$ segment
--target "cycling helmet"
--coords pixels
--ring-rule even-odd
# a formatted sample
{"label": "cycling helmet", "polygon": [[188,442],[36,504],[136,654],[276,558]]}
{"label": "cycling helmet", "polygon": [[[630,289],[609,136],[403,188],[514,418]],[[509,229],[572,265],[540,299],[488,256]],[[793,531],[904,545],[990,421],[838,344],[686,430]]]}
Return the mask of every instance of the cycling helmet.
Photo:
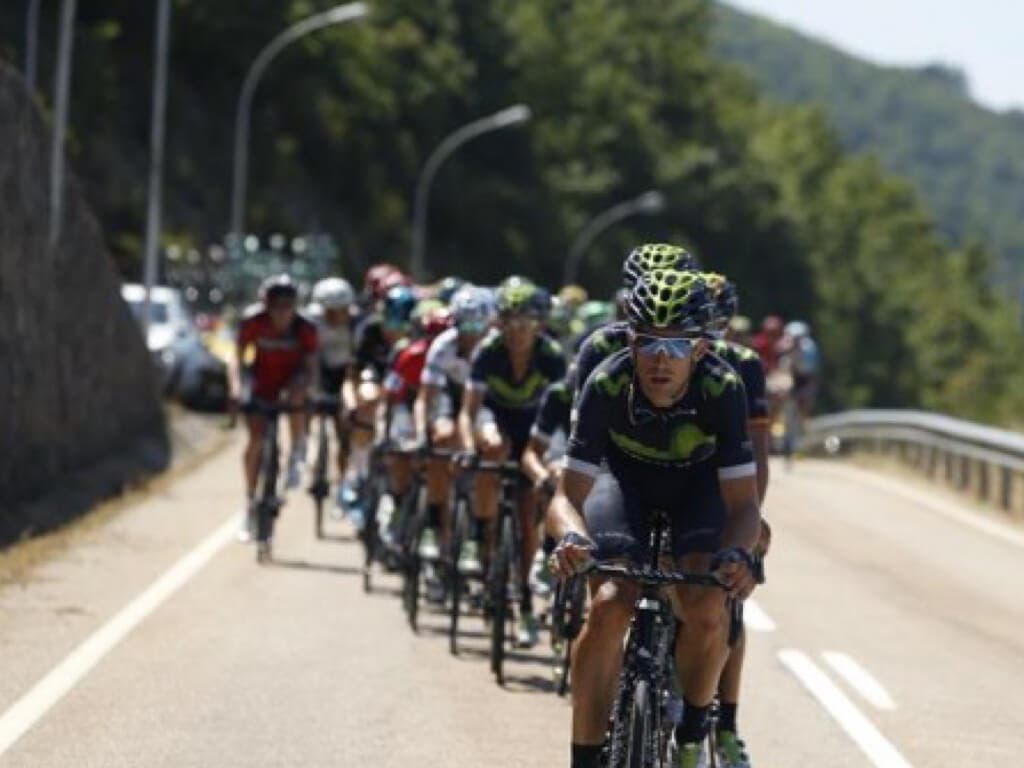
{"label": "cycling helmet", "polygon": [[473,323],[485,324],[491,321],[495,313],[494,302],[492,292],[486,288],[466,284],[455,293],[451,301],[450,306],[456,324]]}
{"label": "cycling helmet", "polygon": [[784,331],[785,335],[795,338],[800,338],[809,337],[811,334],[811,330],[808,324],[802,321],[792,321],[785,325]]}
{"label": "cycling helmet", "polygon": [[727,327],[732,318],[737,314],[739,305],[738,295],[735,284],[719,273],[707,272],[702,275],[710,290],[715,306],[715,322],[723,327]]}
{"label": "cycling helmet", "polygon": [[662,243],[656,244],[643,244],[633,249],[623,263],[622,272],[622,282],[625,287],[632,288],[643,275],[653,270],[658,269],[692,270],[698,268],[697,260],[689,251],[679,246]]}
{"label": "cycling helmet", "polygon": [[537,295],[540,290],[532,281],[520,276],[511,276],[502,282],[496,290],[496,298],[498,315],[539,315],[545,300]]}
{"label": "cycling helmet", "polygon": [[370,267],[366,272],[364,278],[364,294],[374,300],[380,300],[386,291],[383,287],[385,279],[394,273],[399,271],[397,267],[388,263],[381,263]]}
{"label": "cycling helmet", "polygon": [[453,322],[453,318],[451,310],[446,306],[442,304],[440,305],[433,305],[421,313],[417,319],[417,325],[420,332],[424,337],[432,339],[452,326]]}
{"label": "cycling helmet", "polygon": [[348,308],[355,300],[354,292],[349,282],[336,276],[319,280],[314,286],[312,293],[312,300],[327,310],[339,310]]}
{"label": "cycling helmet", "polygon": [[571,284],[563,287],[558,294],[558,298],[571,309],[576,309],[587,301],[589,297],[587,292],[582,286]]}
{"label": "cycling helmet", "polygon": [[445,303],[449,303],[458,290],[466,283],[460,278],[453,276],[443,278],[438,285],[436,297]]}
{"label": "cycling helmet", "polygon": [[267,304],[274,299],[279,298],[286,297],[294,299],[298,299],[298,287],[289,275],[283,273],[276,275],[270,276],[263,281],[260,288],[260,297],[263,303]]}
{"label": "cycling helmet", "polygon": [[408,325],[411,321],[411,315],[416,306],[417,302],[414,292],[408,285],[397,285],[388,290],[384,297],[384,304],[382,314],[384,324],[393,327]]}
{"label": "cycling helmet", "polygon": [[769,315],[764,318],[762,322],[762,331],[774,334],[781,334],[783,330],[783,321],[778,315]]}
{"label": "cycling helmet", "polygon": [[400,271],[396,269],[383,278],[381,284],[382,292],[385,294],[394,287],[403,286],[412,287],[412,282],[411,278]]}
{"label": "cycling helmet", "polygon": [[700,273],[670,269],[656,269],[642,276],[634,286],[627,301],[627,316],[631,326],[671,330],[687,333],[703,333],[714,316],[714,303],[706,282]]}
{"label": "cycling helmet", "polygon": [[574,314],[572,308],[559,296],[552,297],[551,308],[548,316],[547,325],[548,329],[554,334],[559,337],[568,337],[571,333],[571,327]]}

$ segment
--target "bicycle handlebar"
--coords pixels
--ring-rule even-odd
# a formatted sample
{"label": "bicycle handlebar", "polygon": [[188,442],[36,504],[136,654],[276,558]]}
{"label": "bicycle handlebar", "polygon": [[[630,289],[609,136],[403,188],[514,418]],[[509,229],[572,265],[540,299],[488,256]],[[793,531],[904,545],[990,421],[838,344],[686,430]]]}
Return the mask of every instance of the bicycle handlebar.
{"label": "bicycle handlebar", "polygon": [[577,575],[593,575],[636,582],[645,586],[661,586],[675,584],[685,584],[698,586],[717,587],[725,590],[729,588],[715,573],[687,573],[683,572],[655,570],[598,561],[594,560]]}

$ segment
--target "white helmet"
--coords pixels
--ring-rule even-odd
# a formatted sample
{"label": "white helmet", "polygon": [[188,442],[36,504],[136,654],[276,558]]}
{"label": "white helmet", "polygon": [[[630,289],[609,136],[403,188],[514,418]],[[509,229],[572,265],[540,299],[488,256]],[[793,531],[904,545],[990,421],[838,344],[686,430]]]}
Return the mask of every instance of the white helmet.
{"label": "white helmet", "polygon": [[495,304],[492,292],[486,288],[467,284],[459,288],[452,297],[449,306],[456,324],[471,322],[487,323],[493,319],[495,312]]}
{"label": "white helmet", "polygon": [[784,334],[794,338],[801,338],[811,336],[811,330],[808,324],[802,321],[791,321],[784,327]]}
{"label": "white helmet", "polygon": [[312,292],[312,300],[327,310],[335,310],[348,308],[354,301],[355,297],[353,289],[349,282],[342,278],[330,277],[321,280],[316,283]]}

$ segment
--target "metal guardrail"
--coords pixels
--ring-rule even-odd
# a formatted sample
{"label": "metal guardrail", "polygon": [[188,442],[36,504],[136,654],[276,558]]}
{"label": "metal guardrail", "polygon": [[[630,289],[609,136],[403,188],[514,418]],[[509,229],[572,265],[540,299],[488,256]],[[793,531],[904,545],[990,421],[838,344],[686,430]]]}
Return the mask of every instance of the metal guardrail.
{"label": "metal guardrail", "polygon": [[942,481],[983,501],[994,504],[1016,517],[1024,518],[1024,435],[924,411],[906,410],[855,410],[811,419],[805,425],[798,445],[803,452],[833,455],[852,452],[865,452],[895,459],[937,481]]}

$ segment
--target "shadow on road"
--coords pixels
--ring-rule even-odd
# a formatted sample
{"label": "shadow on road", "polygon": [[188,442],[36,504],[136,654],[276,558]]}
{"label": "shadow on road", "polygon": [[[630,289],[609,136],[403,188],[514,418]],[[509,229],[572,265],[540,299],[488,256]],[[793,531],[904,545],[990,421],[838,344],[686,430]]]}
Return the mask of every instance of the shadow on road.
{"label": "shadow on road", "polygon": [[355,535],[349,534],[339,534],[325,533],[320,538],[321,541],[325,541],[339,543],[358,543],[359,539]]}
{"label": "shadow on road", "polygon": [[349,566],[315,563],[303,560],[291,560],[275,558],[270,561],[271,567],[278,567],[288,569],[347,575],[362,575],[361,569],[355,567]]}

